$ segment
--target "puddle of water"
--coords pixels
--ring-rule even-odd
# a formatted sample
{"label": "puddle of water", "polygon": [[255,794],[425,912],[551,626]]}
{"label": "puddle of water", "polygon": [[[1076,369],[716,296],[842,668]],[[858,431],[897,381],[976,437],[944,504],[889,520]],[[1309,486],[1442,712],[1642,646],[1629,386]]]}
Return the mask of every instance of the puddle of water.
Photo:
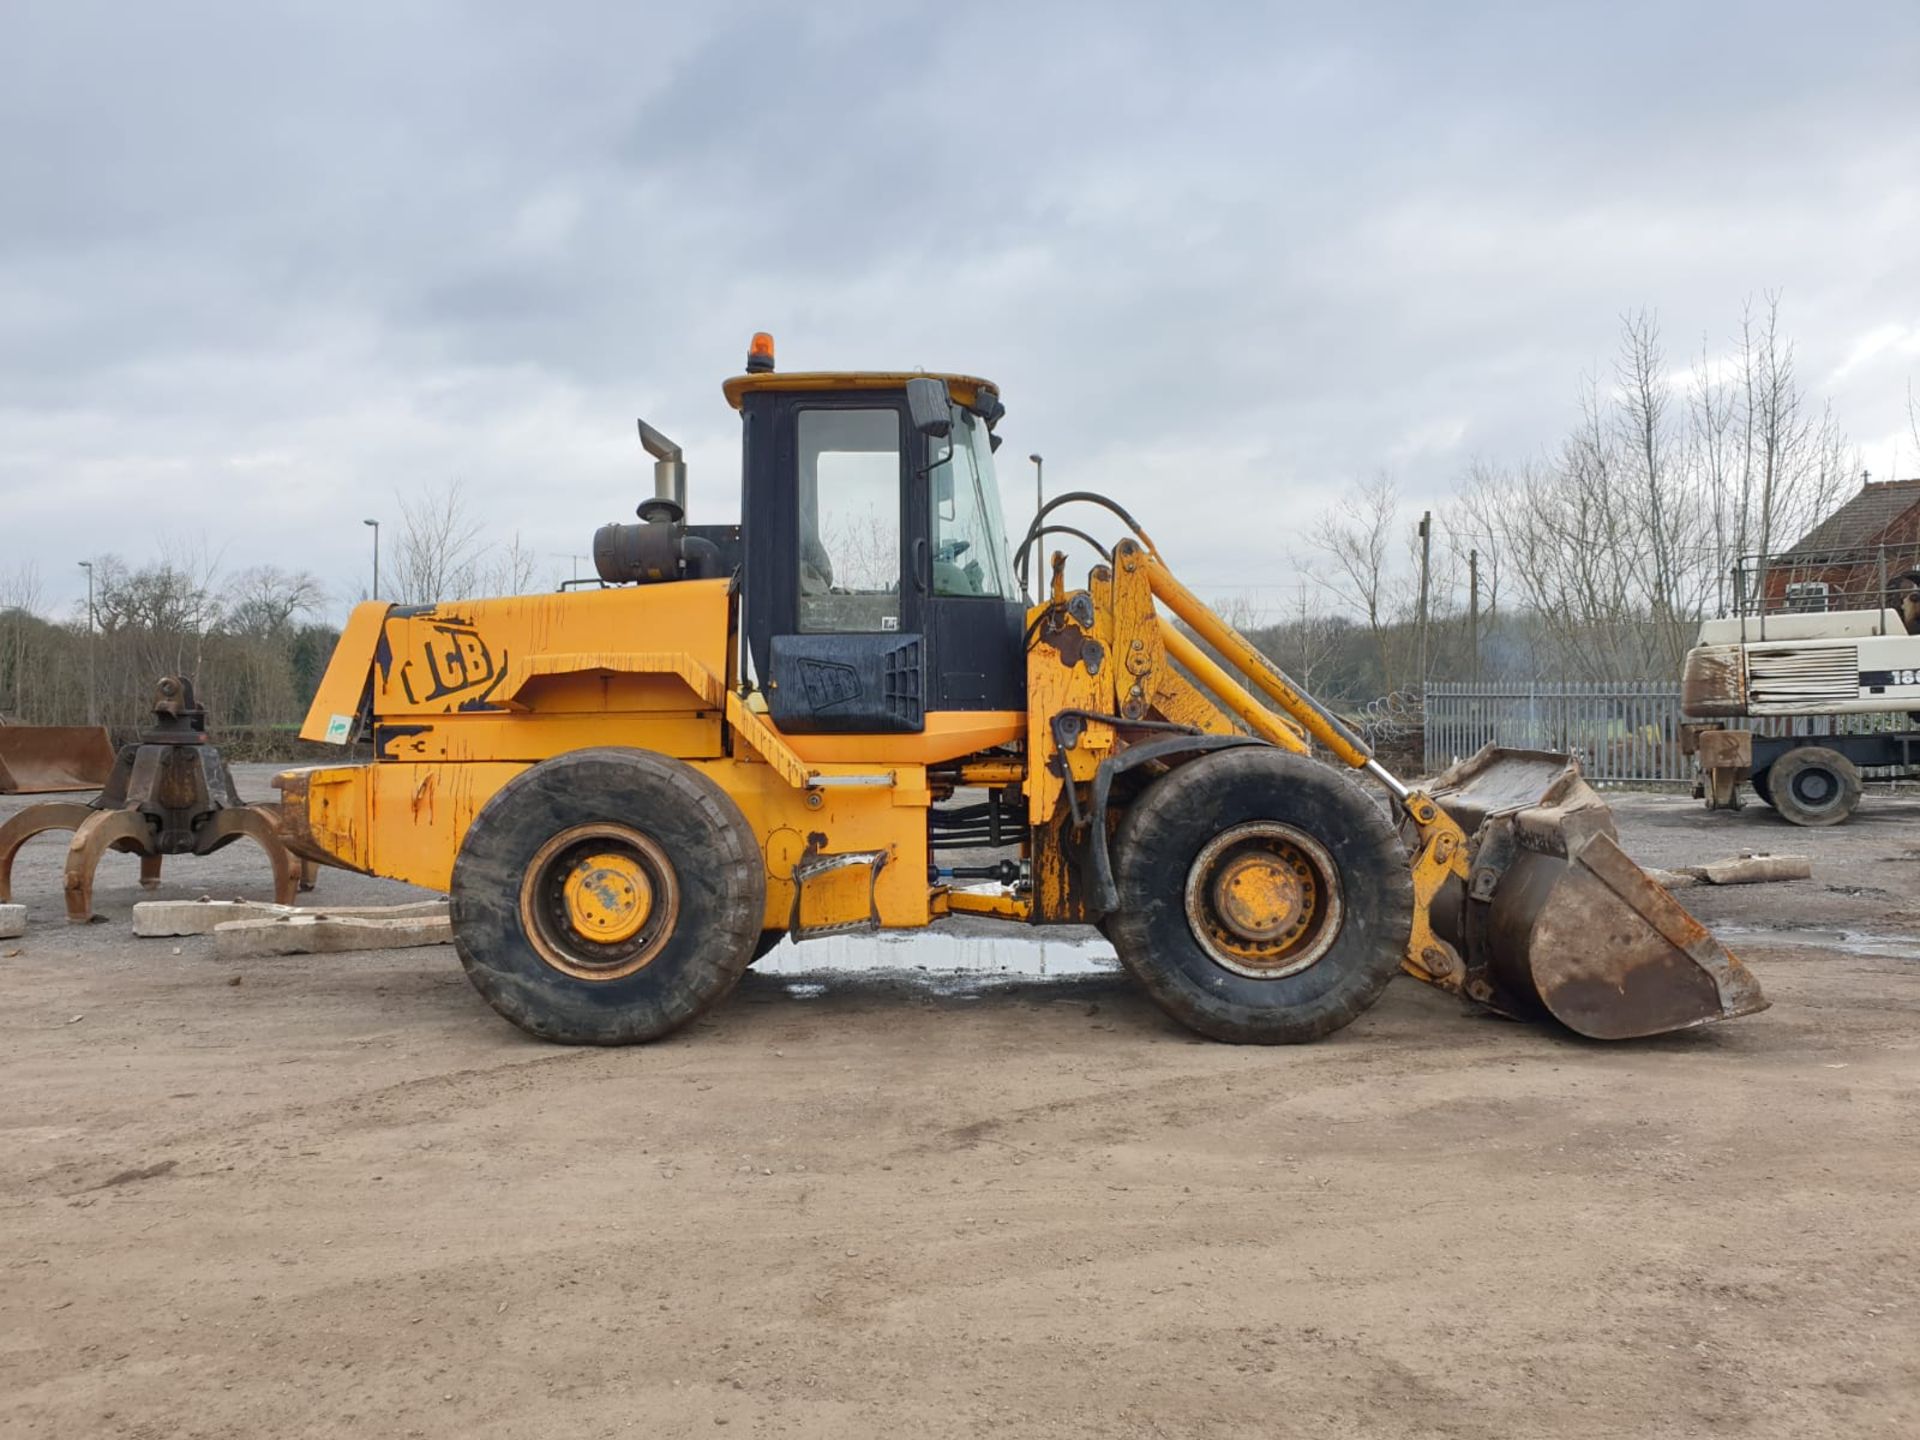
{"label": "puddle of water", "polygon": [[[1112,975],[1122,968],[1110,944],[1103,940],[1032,939],[991,935],[956,935],[928,930],[826,936],[799,944],[786,939],[754,965],[755,973],[795,978],[787,992],[800,1000],[819,998],[827,989],[816,977],[840,974],[882,973],[925,976],[930,982],[981,982],[1012,978]],[[1736,945],[1742,940],[1783,947],[1829,949],[1862,956],[1920,960],[1920,937],[1878,935],[1855,931],[1808,929],[1779,930],[1740,925],[1717,926],[1715,934]]]}
{"label": "puddle of water", "polygon": [[1807,929],[1779,930],[1737,925],[1715,926],[1715,935],[1725,939],[1749,938],[1760,943],[1796,948],[1814,948],[1839,950],[1855,955],[1913,960],[1920,959],[1920,937],[1875,935],[1856,931]]}
{"label": "puddle of water", "polygon": [[[1110,944],[1102,940],[1024,939],[996,936],[954,935],[927,931],[832,935],[796,944],[788,938],[755,963],[755,972],[783,976],[884,972],[924,973],[930,976],[993,978],[1103,975],[1115,973],[1121,966]],[[816,995],[821,987],[810,987]]]}

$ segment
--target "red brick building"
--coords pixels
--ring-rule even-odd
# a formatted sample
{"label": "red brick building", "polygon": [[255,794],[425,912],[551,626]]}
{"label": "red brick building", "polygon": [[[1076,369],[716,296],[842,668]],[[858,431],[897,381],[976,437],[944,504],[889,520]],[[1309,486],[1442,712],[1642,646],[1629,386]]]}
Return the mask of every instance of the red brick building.
{"label": "red brick building", "polygon": [[1871,609],[1894,602],[1879,596],[1883,548],[1886,577],[1891,578],[1920,567],[1920,478],[1864,484],[1859,492],[1813,528],[1792,547],[1769,560],[1765,580],[1766,610],[1806,610]]}

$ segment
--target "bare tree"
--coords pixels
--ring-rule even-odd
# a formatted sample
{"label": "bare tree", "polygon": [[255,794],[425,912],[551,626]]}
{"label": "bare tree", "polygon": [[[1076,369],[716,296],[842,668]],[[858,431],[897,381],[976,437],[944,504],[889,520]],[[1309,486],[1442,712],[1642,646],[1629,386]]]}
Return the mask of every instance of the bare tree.
{"label": "bare tree", "polygon": [[1280,629],[1282,663],[1309,693],[1318,693],[1316,677],[1338,655],[1349,627],[1340,617],[1310,604],[1308,585],[1302,581],[1287,620]]}
{"label": "bare tree", "polygon": [[481,577],[481,586],[487,593],[495,595],[522,595],[533,588],[537,556],[522,544],[520,533],[515,531],[510,541],[493,551]]}
{"label": "bare tree", "polygon": [[225,580],[203,545],[164,546],[159,558],[134,566],[111,554],[94,557],[95,625],[91,634],[84,608],[64,623],[42,615],[39,577],[30,569],[0,579],[0,705],[30,723],[76,723],[88,713],[90,649],[100,719],[122,731],[145,724],[155,679],[175,672],[191,678],[226,742],[241,743],[247,726],[269,727],[268,736],[282,735],[304,711],[335,633],[310,621],[326,598],[313,576],[257,566]]}
{"label": "bare tree", "polygon": [[1308,571],[1335,599],[1363,617],[1375,647],[1384,691],[1397,689],[1399,652],[1405,639],[1395,634],[1395,621],[1403,617],[1407,592],[1403,576],[1396,575],[1391,560],[1398,528],[1398,489],[1390,476],[1381,471],[1323,514],[1311,541],[1322,562]]}
{"label": "bare tree", "polygon": [[1780,333],[1778,293],[1767,295],[1763,317],[1756,323],[1750,313],[1743,322],[1743,388],[1747,398],[1753,516],[1748,529],[1761,554],[1786,547],[1826,515],[1859,470],[1829,405],[1823,405],[1817,416],[1809,414],[1808,402],[1796,376],[1793,343]]}
{"label": "bare tree", "polygon": [[1778,297],[1769,294],[1764,318],[1759,322],[1757,343],[1752,349],[1753,364],[1747,379],[1748,402],[1752,413],[1758,551],[1770,553],[1779,537],[1780,511],[1809,431],[1794,370],[1794,346],[1778,334]]}
{"label": "bare tree", "polygon": [[1854,469],[1850,450],[1829,408],[1814,409],[1795,377],[1792,344],[1781,331],[1777,296],[1743,315],[1732,366],[1717,365],[1704,351],[1687,378],[1684,403],[1676,403],[1656,322],[1647,311],[1624,316],[1612,387],[1586,382],[1577,421],[1555,455],[1517,470],[1472,472],[1451,516],[1491,558],[1495,582],[1514,592],[1543,666],[1565,677],[1608,680],[1675,675],[1703,617],[1727,606],[1726,580],[1737,557],[1791,544],[1830,511]]}
{"label": "bare tree", "polygon": [[1497,637],[1502,619],[1501,605],[1506,558],[1504,509],[1512,488],[1508,475],[1476,456],[1458,482],[1454,498],[1442,506],[1436,521],[1448,564],[1456,621],[1457,660],[1470,672],[1480,658],[1472,654],[1472,580],[1478,579],[1478,638],[1483,648]]}
{"label": "bare tree", "polygon": [[243,571],[226,586],[223,631],[230,644],[219,667],[220,693],[216,699],[222,724],[270,724],[278,717],[297,712],[302,700],[294,666],[299,643],[297,621],[318,612],[325,600],[324,588],[313,575],[264,566]]}
{"label": "bare tree", "polygon": [[1439,521],[1443,542],[1454,558],[1456,574],[1469,553],[1477,557],[1482,619],[1487,622],[1499,615],[1505,554],[1501,516],[1512,486],[1506,474],[1478,457],[1471,462],[1458,485],[1454,499],[1442,509]]}
{"label": "bare tree", "polygon": [[821,519],[820,542],[831,563],[831,582],[834,587],[856,593],[881,593],[899,585],[900,543],[897,518],[872,505],[860,510],[844,508],[827,512]]}
{"label": "bare tree", "polygon": [[233,634],[256,638],[267,638],[283,634],[297,617],[318,612],[325,600],[325,590],[316,577],[306,572],[287,572],[271,566],[258,566],[238,573],[228,585],[225,607],[227,627]]}
{"label": "bare tree", "polygon": [[402,520],[391,571],[394,598],[405,604],[430,604],[471,595],[476,590],[483,551],[480,523],[470,516],[461,482],[454,481],[411,497],[398,496]]}
{"label": "bare tree", "polygon": [[195,672],[205,634],[220,618],[220,598],[215,588],[216,573],[204,558],[191,555],[170,556],[136,570],[128,568],[118,556],[108,554],[96,562],[96,613],[101,634],[118,643],[115,648],[119,658],[132,661],[148,681],[161,674]]}
{"label": "bare tree", "polygon": [[41,584],[37,567],[28,561],[0,581],[0,714],[9,711],[21,718],[27,718],[34,698],[35,641],[42,626],[36,616],[41,600]]}
{"label": "bare tree", "polygon": [[1675,614],[1675,593],[1681,561],[1674,549],[1674,521],[1669,518],[1669,506],[1680,497],[1668,464],[1671,445],[1665,358],[1655,317],[1643,310],[1622,318],[1622,347],[1614,366],[1621,397],[1613,419],[1619,432],[1622,468],[1633,471],[1637,496],[1643,507],[1646,546],[1640,549],[1654,620],[1670,622]]}
{"label": "bare tree", "polygon": [[1745,427],[1739,424],[1739,393],[1723,376],[1717,374],[1704,338],[1701,352],[1691,368],[1687,401],[1687,464],[1700,486],[1708,527],[1715,610],[1724,612],[1729,602],[1726,585],[1733,563],[1744,551],[1747,518],[1736,485],[1745,471],[1743,458],[1735,443],[1744,437]]}

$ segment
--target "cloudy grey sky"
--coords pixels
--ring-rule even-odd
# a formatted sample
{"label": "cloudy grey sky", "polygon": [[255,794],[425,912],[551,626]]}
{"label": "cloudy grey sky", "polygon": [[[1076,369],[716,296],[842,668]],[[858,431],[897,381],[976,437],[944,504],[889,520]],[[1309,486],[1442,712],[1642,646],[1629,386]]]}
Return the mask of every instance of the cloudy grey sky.
{"label": "cloudy grey sky", "polygon": [[518,532],[549,572],[648,486],[632,423],[641,414],[688,446],[696,520],[736,518],[737,427],[718,390],[756,328],[776,333],[783,368],[926,366],[995,377],[1009,401],[1002,478],[1013,514],[1028,512],[1030,450],[1046,453],[1050,484],[1104,487],[1134,508],[1175,564],[1209,590],[1289,582],[1296,526],[1344,482],[1387,466],[1416,504],[1440,497],[1472,455],[1517,459],[1552,442],[1569,420],[1581,374],[1605,363],[1622,310],[1655,307],[1674,351],[1725,344],[1745,298],[1778,288],[1803,367],[1880,475],[1920,473],[1905,427],[1905,385],[1920,374],[1920,5],[1823,3],[1248,5],[791,3],[539,5],[116,4],[6,0],[0,74],[0,573],[32,560],[60,605],[83,591],[79,557],[202,542],[226,562],[312,568],[343,602],[366,583],[367,515],[397,520],[396,493],[459,478],[494,539]]}

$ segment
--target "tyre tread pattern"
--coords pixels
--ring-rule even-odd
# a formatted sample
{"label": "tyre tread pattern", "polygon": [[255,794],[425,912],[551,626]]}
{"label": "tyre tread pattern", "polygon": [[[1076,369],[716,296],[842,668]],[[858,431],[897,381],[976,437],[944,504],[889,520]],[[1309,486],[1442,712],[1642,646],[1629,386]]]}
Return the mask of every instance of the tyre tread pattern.
{"label": "tyre tread pattern", "polygon": [[[767,877],[759,844],[741,809],[716,782],[680,761],[650,751],[605,747],[566,753],[525,770],[492,798],[470,825],[454,868],[450,911],[456,948],[470,980],[494,1009],[533,1036],[562,1043],[615,1045],[658,1039],[691,1022],[727,995],[751,962],[763,921]],[[662,844],[674,866],[681,899],[678,923],[663,949],[643,968],[619,980],[589,981],[565,975],[543,962],[524,933],[518,897],[527,864],[538,847],[566,827],[592,820],[632,824]]]}
{"label": "tyre tread pattern", "polygon": [[[1403,963],[1412,923],[1413,889],[1408,851],[1374,796],[1326,764],[1264,746],[1215,752],[1190,761],[1154,782],[1125,815],[1115,842],[1121,906],[1104,927],[1126,967],[1169,1014],[1203,1035],[1236,1043],[1298,1043],[1318,1039],[1349,1024],[1374,1003]],[[1341,873],[1343,916],[1340,936],[1327,954],[1297,975],[1268,979],[1242,977],[1213,962],[1193,936],[1183,903],[1187,871],[1195,854],[1210,837],[1233,825],[1259,818],[1297,827],[1327,848]]]}

